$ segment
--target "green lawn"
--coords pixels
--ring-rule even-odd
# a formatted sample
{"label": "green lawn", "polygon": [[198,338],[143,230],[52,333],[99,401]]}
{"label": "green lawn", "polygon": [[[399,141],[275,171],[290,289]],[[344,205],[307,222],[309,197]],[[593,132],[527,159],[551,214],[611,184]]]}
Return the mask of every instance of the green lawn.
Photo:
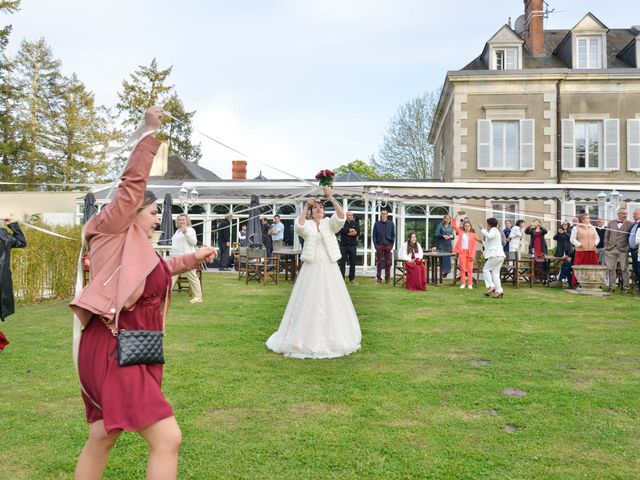
{"label": "green lawn", "polygon": [[[240,284],[232,275],[208,274],[204,276],[205,304],[189,305],[186,294],[175,294],[167,326],[164,390],[175,411],[184,436],[179,468],[179,478],[340,479],[444,478],[459,479],[638,478],[640,470],[640,298],[617,294],[607,298],[584,297],[546,288],[507,290],[502,300],[484,298],[480,289],[471,291],[450,287],[431,288],[427,293],[410,292],[388,286],[378,286],[366,277],[350,289],[363,331],[362,351],[344,358],[327,360],[295,360],[272,354],[263,343],[277,327],[292,287],[287,284],[265,286]],[[18,313],[0,326],[12,343],[0,356],[0,479],[69,479],[88,430],[70,353],[71,316],[65,302],[51,302],[32,306],[18,305]],[[113,452],[105,478],[132,479],[144,477],[147,446],[136,434],[123,434]],[[500,392],[508,387],[525,390],[527,397],[506,397]],[[472,366],[471,360],[490,360],[487,366]]]}

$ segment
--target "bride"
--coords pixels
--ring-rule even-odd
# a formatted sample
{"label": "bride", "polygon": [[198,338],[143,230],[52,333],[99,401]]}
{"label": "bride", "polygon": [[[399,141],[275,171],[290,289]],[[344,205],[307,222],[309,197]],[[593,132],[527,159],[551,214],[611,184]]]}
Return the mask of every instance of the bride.
{"label": "bride", "polygon": [[[345,215],[343,209],[333,196],[331,187],[324,187],[325,196],[331,201],[336,213],[330,218],[326,218],[322,202],[313,198],[307,201],[302,213],[295,222],[294,232],[305,240],[301,258],[304,262],[293,289],[286,309],[278,330],[267,340],[266,345],[271,351],[295,358],[330,358],[343,356],[355,352],[360,348],[361,334],[357,316],[337,263],[341,256],[336,236],[345,222]],[[305,214],[310,209],[313,217],[306,221]]]}

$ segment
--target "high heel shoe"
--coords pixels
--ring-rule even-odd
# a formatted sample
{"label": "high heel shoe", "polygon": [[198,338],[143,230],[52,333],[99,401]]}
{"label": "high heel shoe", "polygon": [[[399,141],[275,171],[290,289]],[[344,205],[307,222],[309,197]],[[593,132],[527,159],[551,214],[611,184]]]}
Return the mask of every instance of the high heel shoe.
{"label": "high heel shoe", "polygon": [[498,293],[494,293],[492,296],[492,298],[496,299],[501,298],[503,297],[504,293],[502,292]]}
{"label": "high heel shoe", "polygon": [[492,295],[495,291],[495,288],[491,288],[484,292],[484,295],[488,297]]}

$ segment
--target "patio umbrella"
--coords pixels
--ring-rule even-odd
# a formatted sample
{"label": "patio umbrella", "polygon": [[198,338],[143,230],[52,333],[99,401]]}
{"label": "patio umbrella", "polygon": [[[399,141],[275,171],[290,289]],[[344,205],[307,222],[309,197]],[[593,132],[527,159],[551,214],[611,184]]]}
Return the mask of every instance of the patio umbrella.
{"label": "patio umbrella", "polygon": [[95,204],[95,196],[92,192],[88,192],[84,198],[83,215],[83,224],[86,224],[89,219],[95,214],[97,213],[97,207]]}
{"label": "patio umbrella", "polygon": [[247,242],[248,246],[255,245],[262,245],[262,230],[259,217],[260,213],[260,206],[259,197],[256,195],[252,195],[251,198],[248,212],[250,217],[247,221]]}
{"label": "patio umbrella", "polygon": [[162,216],[161,218],[160,229],[162,232],[160,238],[158,242],[159,245],[170,245],[172,237],[174,233],[174,225],[172,217],[172,208],[173,204],[171,195],[170,193],[166,193],[164,198]]}

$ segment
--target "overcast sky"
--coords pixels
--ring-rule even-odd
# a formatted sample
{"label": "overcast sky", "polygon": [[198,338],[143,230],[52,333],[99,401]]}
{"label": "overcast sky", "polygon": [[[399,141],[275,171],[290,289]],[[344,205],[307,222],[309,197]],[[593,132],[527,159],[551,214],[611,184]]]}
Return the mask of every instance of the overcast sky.
{"label": "overcast sky", "polygon": [[[21,40],[44,37],[68,75],[75,71],[102,104],[114,107],[122,81],[141,64],[148,65],[155,56],[161,67],[174,66],[170,79],[188,109],[197,111],[194,127],[256,158],[298,176],[313,177],[319,169],[335,167],[358,158],[365,160],[380,147],[387,123],[401,104],[427,90],[440,88],[447,70],[459,69],[480,53],[486,41],[511,17],[513,21],[523,13],[523,0],[228,0],[23,0],[21,12],[0,19],[0,25],[14,24],[8,52],[15,53]],[[624,28],[640,23],[638,0],[552,0],[549,7],[558,10],[545,22],[545,28],[571,28],[589,10],[610,28]],[[202,165],[224,178],[231,177],[231,160],[239,157],[195,133],[194,140],[202,142]],[[250,160],[248,176],[256,176],[261,169],[269,179],[284,176]]]}

